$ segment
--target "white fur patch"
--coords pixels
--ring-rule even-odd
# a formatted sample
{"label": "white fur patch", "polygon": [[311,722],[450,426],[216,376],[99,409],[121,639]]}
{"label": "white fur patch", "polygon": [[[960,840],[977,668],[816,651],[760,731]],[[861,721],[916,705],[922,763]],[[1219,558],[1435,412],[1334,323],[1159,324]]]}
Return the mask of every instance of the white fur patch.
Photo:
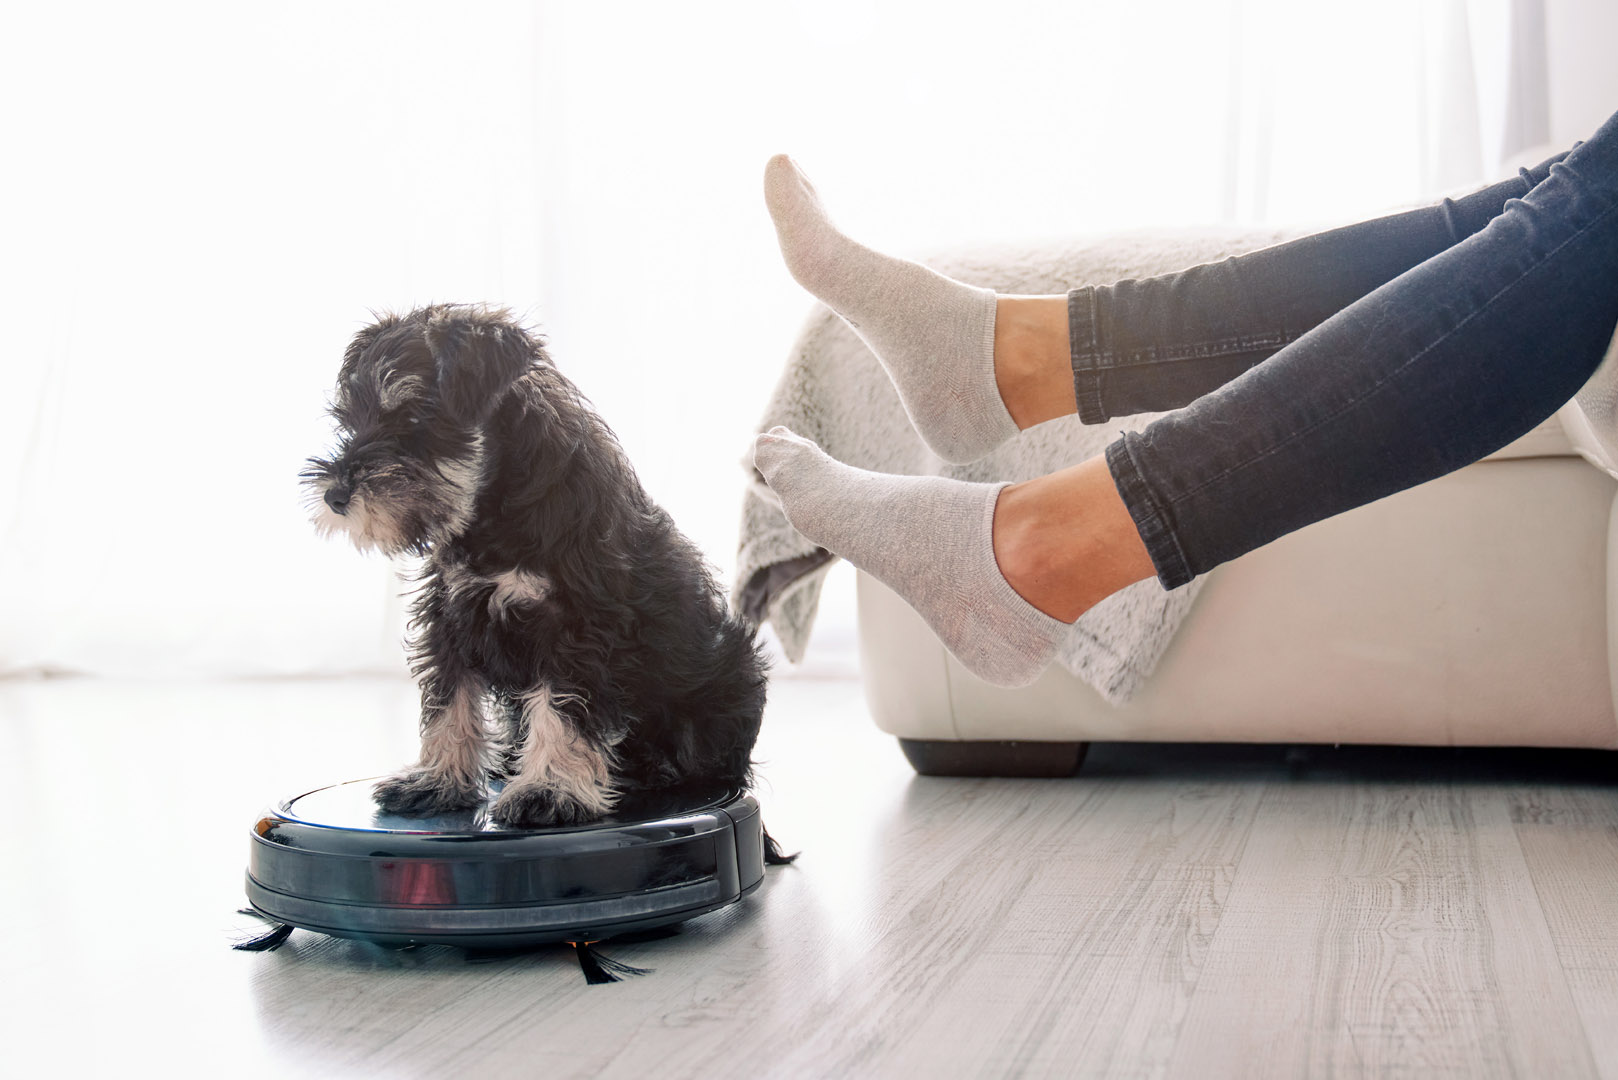
{"label": "white fur patch", "polygon": [[619,796],[610,779],[609,764],[602,753],[581,737],[557,711],[557,706],[574,699],[555,694],[546,686],[524,695],[521,702],[527,728],[519,773],[511,785],[537,785],[546,787],[579,804],[591,815],[600,816],[610,811]]}
{"label": "white fur patch", "polygon": [[483,689],[471,682],[457,687],[447,705],[424,726],[420,764],[431,772],[459,777],[471,784],[480,784],[490,765],[491,744],[482,706]]}
{"label": "white fur patch", "polygon": [[459,564],[444,566],[440,571],[441,581],[452,603],[461,604],[466,593],[488,588],[487,610],[491,618],[504,619],[513,607],[540,603],[551,593],[551,582],[547,577],[515,568],[492,575],[480,575]]}
{"label": "white fur patch", "polygon": [[487,605],[492,618],[503,618],[511,607],[529,604],[538,604],[549,595],[551,584],[547,577],[513,568],[493,576],[488,579],[495,586]]}

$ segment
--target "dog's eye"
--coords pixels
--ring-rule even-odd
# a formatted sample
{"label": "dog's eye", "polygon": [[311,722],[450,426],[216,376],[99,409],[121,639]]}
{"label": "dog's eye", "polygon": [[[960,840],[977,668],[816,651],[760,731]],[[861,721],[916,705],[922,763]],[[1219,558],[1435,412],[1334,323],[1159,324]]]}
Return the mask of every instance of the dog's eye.
{"label": "dog's eye", "polygon": [[410,426],[415,426],[421,424],[421,418],[416,416],[410,416],[407,421]]}

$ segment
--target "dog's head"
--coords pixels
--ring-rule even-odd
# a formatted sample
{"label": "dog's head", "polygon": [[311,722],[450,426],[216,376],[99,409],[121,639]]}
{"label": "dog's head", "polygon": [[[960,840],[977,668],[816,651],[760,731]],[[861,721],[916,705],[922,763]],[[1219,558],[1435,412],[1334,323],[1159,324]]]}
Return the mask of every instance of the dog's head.
{"label": "dog's head", "polygon": [[302,474],[316,525],[322,532],[347,534],[359,548],[376,548],[388,554],[421,553],[463,531],[471,518],[483,466],[483,427],[500,399],[525,372],[546,358],[541,343],[501,310],[469,305],[432,305],[401,316],[386,316],[357,334],[345,352],[330,411],[338,427],[338,442],[330,457],[311,458]]}

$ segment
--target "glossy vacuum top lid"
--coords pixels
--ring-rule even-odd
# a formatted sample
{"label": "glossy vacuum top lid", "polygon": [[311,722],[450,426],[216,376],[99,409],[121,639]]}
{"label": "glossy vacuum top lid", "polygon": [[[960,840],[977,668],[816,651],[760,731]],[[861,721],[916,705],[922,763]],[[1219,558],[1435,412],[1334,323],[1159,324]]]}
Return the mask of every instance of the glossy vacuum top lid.
{"label": "glossy vacuum top lid", "polygon": [[[328,786],[280,802],[272,812],[283,820],[314,827],[369,832],[427,834],[488,834],[521,835],[541,833],[582,832],[650,824],[714,812],[745,796],[740,789],[728,786],[708,786],[669,791],[625,793],[612,815],[581,825],[514,829],[491,820],[488,801],[478,807],[419,817],[389,813],[376,805],[371,792],[381,776]],[[490,797],[491,801],[501,788],[497,783]]]}

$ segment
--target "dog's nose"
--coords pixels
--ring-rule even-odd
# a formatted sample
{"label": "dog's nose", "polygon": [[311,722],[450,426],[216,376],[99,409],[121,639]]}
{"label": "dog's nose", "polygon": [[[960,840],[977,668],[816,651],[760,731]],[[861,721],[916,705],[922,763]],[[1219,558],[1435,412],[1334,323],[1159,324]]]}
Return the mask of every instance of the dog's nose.
{"label": "dog's nose", "polygon": [[341,484],[334,484],[326,490],[324,497],[326,504],[337,514],[345,514],[353,492],[349,486]]}

